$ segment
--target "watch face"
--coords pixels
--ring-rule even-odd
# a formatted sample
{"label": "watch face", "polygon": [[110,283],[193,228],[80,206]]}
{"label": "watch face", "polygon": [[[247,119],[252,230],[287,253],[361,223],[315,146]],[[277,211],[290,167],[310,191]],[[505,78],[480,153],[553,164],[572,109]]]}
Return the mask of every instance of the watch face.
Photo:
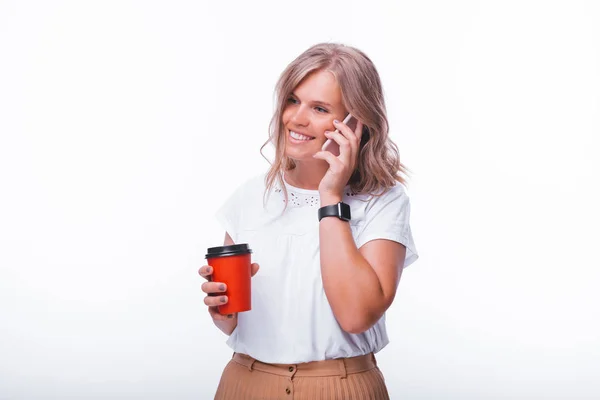
{"label": "watch face", "polygon": [[340,219],[342,219],[346,221],[350,221],[351,220],[351,216],[350,207],[348,204],[341,202],[337,204],[339,204],[340,216],[339,214]]}

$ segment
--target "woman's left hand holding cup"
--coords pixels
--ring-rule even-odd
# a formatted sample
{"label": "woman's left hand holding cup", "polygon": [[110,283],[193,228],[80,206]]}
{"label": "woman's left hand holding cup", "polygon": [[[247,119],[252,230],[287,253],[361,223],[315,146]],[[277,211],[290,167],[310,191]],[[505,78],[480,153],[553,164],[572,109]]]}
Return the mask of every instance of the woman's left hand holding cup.
{"label": "woman's left hand holding cup", "polygon": [[[209,265],[204,265],[199,270],[199,275],[208,280],[201,285],[201,289],[206,295],[204,298],[204,302],[208,307],[209,314],[214,321],[224,321],[233,319],[237,317],[237,313],[224,315],[219,313],[218,307],[227,304],[229,298],[224,293],[226,292],[227,288],[226,284],[221,282],[212,282],[213,267]],[[258,263],[251,263],[251,276],[255,275],[259,268]]]}

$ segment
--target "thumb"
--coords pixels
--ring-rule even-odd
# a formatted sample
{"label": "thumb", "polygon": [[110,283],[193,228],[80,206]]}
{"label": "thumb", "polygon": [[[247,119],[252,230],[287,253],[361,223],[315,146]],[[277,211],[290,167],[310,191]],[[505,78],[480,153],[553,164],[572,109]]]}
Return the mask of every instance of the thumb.
{"label": "thumb", "polygon": [[259,264],[255,263],[252,263],[251,266],[251,276],[254,276],[257,272],[259,269]]}

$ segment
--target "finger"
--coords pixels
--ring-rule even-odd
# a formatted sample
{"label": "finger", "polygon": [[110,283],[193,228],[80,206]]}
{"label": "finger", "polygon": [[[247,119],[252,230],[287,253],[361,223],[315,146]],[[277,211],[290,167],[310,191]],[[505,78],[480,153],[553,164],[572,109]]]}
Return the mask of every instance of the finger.
{"label": "finger", "polygon": [[210,280],[209,278],[210,276],[213,272],[213,270],[211,266],[205,265],[207,266],[203,266],[198,270],[199,274],[206,279]]}
{"label": "finger", "polygon": [[351,141],[356,141],[358,138],[355,132],[347,125],[342,122],[335,120],[334,121],[334,125],[339,132],[346,138]]}
{"label": "finger", "polygon": [[314,158],[323,160],[329,163],[331,172],[338,173],[343,170],[344,166],[338,157],[334,156],[331,152],[327,151],[319,151],[313,155]]}
{"label": "finger", "polygon": [[[358,151],[360,142],[360,140],[352,130],[345,124],[335,120],[334,125],[336,126],[336,130],[333,134],[338,133],[348,141],[350,153],[348,159],[345,161],[353,160],[355,159],[355,155]],[[327,136],[328,131],[325,135]],[[339,152],[342,154],[342,151]],[[342,147],[340,144],[340,148]]]}
{"label": "finger", "polygon": [[208,310],[210,315],[214,320],[223,321],[231,319],[237,316],[237,314],[228,314],[224,315],[219,312],[217,307],[208,307]]}
{"label": "finger", "polygon": [[339,152],[340,154],[338,158],[346,165],[351,166],[351,161],[354,155],[358,149],[358,143],[354,140],[349,140],[339,132],[335,131],[336,132],[325,132],[325,136],[334,140],[338,143],[340,150]]}
{"label": "finger", "polygon": [[338,131],[331,132],[326,130],[325,135],[326,137],[332,139],[339,145],[340,149],[340,153],[341,155],[343,151],[350,152],[354,149],[353,148],[357,146],[357,144],[355,145],[343,135]]}
{"label": "finger", "polygon": [[251,276],[254,276],[256,274],[260,267],[258,263],[252,263],[251,266]]}
{"label": "finger", "polygon": [[223,283],[219,282],[204,282],[201,286],[201,290],[205,293],[209,294],[218,293],[223,293],[227,290],[227,286]]}
{"label": "finger", "polygon": [[205,305],[210,306],[214,306],[214,307],[222,305],[227,304],[228,300],[228,296],[205,296],[204,301]]}

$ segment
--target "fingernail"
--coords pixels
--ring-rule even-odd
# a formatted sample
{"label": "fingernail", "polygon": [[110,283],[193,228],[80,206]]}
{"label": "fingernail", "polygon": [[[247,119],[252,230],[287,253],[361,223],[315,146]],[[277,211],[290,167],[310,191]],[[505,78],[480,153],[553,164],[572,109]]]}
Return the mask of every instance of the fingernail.
{"label": "fingernail", "polygon": [[225,286],[226,285],[222,284],[219,286],[219,290],[221,291],[225,291]]}
{"label": "fingernail", "polygon": [[210,273],[211,271],[211,267],[207,267],[206,269],[206,273]]}
{"label": "fingernail", "polygon": [[222,303],[226,303],[227,302],[227,298],[224,296],[220,298],[220,302]]}
{"label": "fingernail", "polygon": [[337,119],[333,121],[335,123],[333,124],[338,124],[339,122]]}

